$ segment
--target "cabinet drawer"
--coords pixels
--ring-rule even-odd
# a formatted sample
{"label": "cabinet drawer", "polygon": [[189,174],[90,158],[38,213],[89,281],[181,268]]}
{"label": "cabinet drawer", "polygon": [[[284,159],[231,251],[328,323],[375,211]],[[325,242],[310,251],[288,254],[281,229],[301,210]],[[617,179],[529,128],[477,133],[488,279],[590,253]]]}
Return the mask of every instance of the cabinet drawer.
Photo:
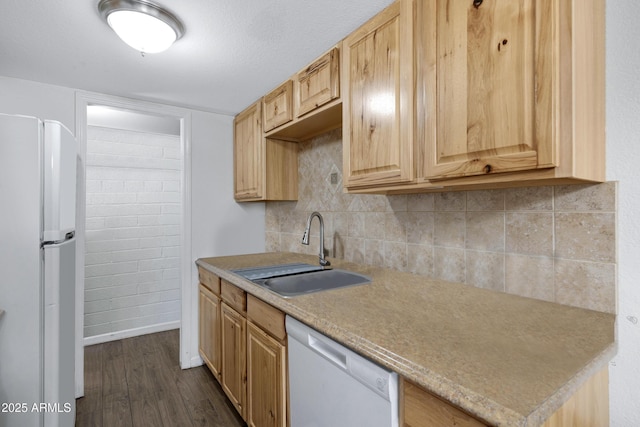
{"label": "cabinet drawer", "polygon": [[202,267],[198,266],[199,277],[199,281],[215,294],[220,296],[220,291],[221,287],[220,282],[220,278]]}
{"label": "cabinet drawer", "polygon": [[267,132],[275,128],[292,120],[293,118],[293,107],[292,103],[293,97],[293,82],[289,80],[270,93],[264,96],[263,101],[263,107],[264,121],[263,119],[264,132]]}
{"label": "cabinet drawer", "polygon": [[247,317],[254,323],[259,326],[275,338],[282,340],[286,339],[285,320],[285,314],[281,311],[257,298],[252,295],[247,295]]}
{"label": "cabinet drawer", "polygon": [[221,280],[221,296],[222,300],[226,302],[230,306],[241,313],[245,313],[247,308],[246,295],[245,291],[228,282],[224,280]]}

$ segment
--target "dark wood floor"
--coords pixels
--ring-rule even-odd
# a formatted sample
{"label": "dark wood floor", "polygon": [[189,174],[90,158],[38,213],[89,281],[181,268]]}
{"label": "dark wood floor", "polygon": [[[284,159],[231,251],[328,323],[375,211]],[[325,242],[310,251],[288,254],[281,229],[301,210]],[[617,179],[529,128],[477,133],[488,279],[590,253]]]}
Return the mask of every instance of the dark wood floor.
{"label": "dark wood floor", "polygon": [[184,370],[179,368],[179,330],[174,330],[85,347],[85,396],[77,400],[76,426],[106,427],[129,426],[133,427],[150,426],[156,427],[209,426],[234,427],[246,426],[225,396],[219,385],[205,366]]}

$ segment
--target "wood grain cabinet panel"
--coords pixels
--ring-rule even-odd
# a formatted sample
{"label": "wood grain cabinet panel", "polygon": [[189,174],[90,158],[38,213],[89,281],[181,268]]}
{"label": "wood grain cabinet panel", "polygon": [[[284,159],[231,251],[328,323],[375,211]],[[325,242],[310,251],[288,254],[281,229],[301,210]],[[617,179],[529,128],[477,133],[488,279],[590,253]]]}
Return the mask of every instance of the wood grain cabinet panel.
{"label": "wood grain cabinet panel", "polygon": [[249,427],[287,427],[287,383],[286,360],[286,346],[273,338],[249,321],[247,333],[247,415],[246,420]]}
{"label": "wood grain cabinet panel", "polygon": [[220,312],[220,298],[214,294],[204,285],[200,284],[199,287],[199,353],[206,364],[216,378],[220,379],[221,367],[221,341]]}
{"label": "wood grain cabinet panel", "polygon": [[240,313],[246,313],[247,305],[247,295],[245,291],[239,288],[227,281],[222,279],[221,282],[221,296],[225,303]]}
{"label": "wood grain cabinet panel", "polygon": [[324,105],[340,96],[339,55],[339,50],[334,48],[310,65],[304,70],[297,74],[296,83],[296,116],[300,117]]}
{"label": "wood grain cabinet panel", "polygon": [[553,0],[500,0],[479,2],[463,1],[431,0],[430,12],[435,14],[435,40],[429,40],[425,49],[432,49],[435,56],[435,66],[429,68],[435,72],[435,139],[428,146],[424,177],[436,178],[495,173],[557,166],[555,128],[551,112],[557,109],[557,82],[554,76],[557,51],[553,49],[553,36],[558,18],[552,7]]}
{"label": "wood grain cabinet panel", "polygon": [[202,269],[201,273],[208,273],[200,277],[218,283],[220,287],[220,296],[215,295],[209,288],[201,283],[199,287],[199,353],[220,384],[223,390],[233,405],[250,427],[287,427],[288,418],[287,393],[288,378],[286,367],[286,346],[285,313],[251,295],[229,282],[209,273]]}
{"label": "wood grain cabinet panel", "polygon": [[212,292],[216,295],[220,295],[220,278],[202,267],[198,266],[199,278],[200,283],[208,288]]}
{"label": "wood grain cabinet panel", "polygon": [[257,102],[236,116],[234,122],[234,196],[237,201],[297,200],[298,148],[297,143],[264,137],[262,126],[261,102]]}
{"label": "wood grain cabinet panel", "polygon": [[[401,379],[400,393],[401,426],[406,427],[486,427],[487,425],[425,390],[419,386],[405,379]],[[608,367],[606,367],[586,380],[584,384],[557,410],[543,423],[541,427],[609,427]]]}
{"label": "wood grain cabinet panel", "polygon": [[402,380],[402,410],[403,414],[402,427],[487,427],[486,424],[480,422],[457,408],[442,400],[409,381]]}
{"label": "wood grain cabinet panel", "polygon": [[221,303],[221,329],[222,351],[222,361],[221,365],[222,373],[222,377],[221,386],[225,393],[241,416],[245,418],[246,386],[246,318],[224,302]]}
{"label": "wood grain cabinet panel", "polygon": [[237,200],[262,198],[264,194],[264,178],[263,174],[265,157],[262,130],[261,103],[257,102],[252,105],[236,116],[234,122],[234,195]]}
{"label": "wood grain cabinet panel", "polygon": [[293,120],[293,82],[288,80],[273,91],[263,97],[264,131],[265,133]]}
{"label": "wood grain cabinet panel", "polygon": [[417,180],[432,181],[437,185],[445,185],[530,182],[544,180],[548,183],[562,183],[562,179],[604,181],[604,2],[600,0],[573,2],[558,0],[513,0],[467,1],[427,0],[416,3],[415,61],[416,71],[416,136],[418,152]]}
{"label": "wood grain cabinet panel", "polygon": [[251,295],[247,295],[247,315],[248,319],[265,331],[278,340],[282,341],[286,339],[285,314],[278,309]]}
{"label": "wood grain cabinet panel", "polygon": [[342,74],[344,183],[347,188],[353,188],[407,182],[414,179],[413,150],[413,63],[412,41],[413,0],[398,0],[343,40],[341,70]]}
{"label": "wood grain cabinet panel", "polygon": [[398,0],[343,41],[342,70],[344,184],[348,192],[385,194],[596,182],[605,181],[604,0],[565,1],[561,0],[480,0],[476,1],[426,0],[416,1]]}

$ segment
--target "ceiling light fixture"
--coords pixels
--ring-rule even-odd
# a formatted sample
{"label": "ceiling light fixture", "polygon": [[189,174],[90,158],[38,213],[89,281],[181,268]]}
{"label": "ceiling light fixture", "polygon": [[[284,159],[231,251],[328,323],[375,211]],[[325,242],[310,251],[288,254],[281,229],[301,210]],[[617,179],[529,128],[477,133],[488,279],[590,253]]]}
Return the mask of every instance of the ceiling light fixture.
{"label": "ceiling light fixture", "polygon": [[144,0],[101,0],[98,5],[99,12],[108,24],[125,43],[144,54],[161,52],[167,49],[184,34],[184,27],[176,16],[159,6]]}

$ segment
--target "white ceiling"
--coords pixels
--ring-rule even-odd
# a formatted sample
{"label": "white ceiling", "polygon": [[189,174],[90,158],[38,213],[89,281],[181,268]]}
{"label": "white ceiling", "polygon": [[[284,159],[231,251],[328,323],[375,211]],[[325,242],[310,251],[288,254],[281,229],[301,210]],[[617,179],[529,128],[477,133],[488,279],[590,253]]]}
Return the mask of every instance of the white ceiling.
{"label": "white ceiling", "polygon": [[98,0],[0,0],[0,75],[97,92],[223,113],[235,114],[302,68],[389,4],[389,0],[154,0],[177,15],[186,27],[185,35],[166,52],[143,56],[124,44],[101,19],[97,10]]}

